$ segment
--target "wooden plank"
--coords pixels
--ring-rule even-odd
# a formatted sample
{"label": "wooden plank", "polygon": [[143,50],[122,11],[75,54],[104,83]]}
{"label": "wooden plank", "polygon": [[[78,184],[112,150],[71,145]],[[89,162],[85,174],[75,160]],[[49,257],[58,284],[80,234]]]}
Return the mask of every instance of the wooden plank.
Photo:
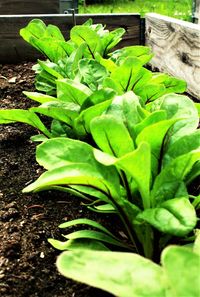
{"label": "wooden plank", "polygon": [[200,24],[200,0],[196,0],[195,3],[196,1],[195,6],[195,22],[199,24]]}
{"label": "wooden plank", "polygon": [[54,14],[59,13],[59,0],[1,0],[0,3],[0,11],[1,15],[10,15],[29,14]]}
{"label": "wooden plank", "polygon": [[146,15],[146,44],[152,48],[154,56],[151,62],[151,66],[162,72],[166,72],[176,77],[186,80],[188,87],[188,92],[195,97],[200,100],[200,26],[195,24],[152,13]]}
{"label": "wooden plank", "polygon": [[[70,30],[73,25],[73,19],[71,15],[23,15],[9,16],[0,16],[0,63],[15,63],[23,61],[35,61],[39,57],[39,53],[28,44],[21,38],[19,34],[19,30],[27,25],[29,21],[35,18],[39,18],[43,20],[46,24],[52,24],[56,25],[60,28],[64,35],[66,39],[68,39]],[[85,22],[88,18],[92,18],[94,23],[102,23],[106,25],[109,30],[113,30],[119,27],[122,27],[126,29],[126,32],[119,46],[120,47],[137,44],[141,43],[140,42],[140,15],[136,14],[105,14],[93,15],[78,14],[76,17],[76,23],[81,24]]]}

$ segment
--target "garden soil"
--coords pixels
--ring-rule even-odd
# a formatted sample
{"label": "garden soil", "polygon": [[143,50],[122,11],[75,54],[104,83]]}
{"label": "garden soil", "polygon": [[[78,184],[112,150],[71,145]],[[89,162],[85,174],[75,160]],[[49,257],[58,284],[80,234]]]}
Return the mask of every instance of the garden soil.
{"label": "garden soil", "polygon": [[[37,178],[43,171],[35,161],[35,144],[30,140],[30,136],[37,134],[36,130],[24,124],[17,123],[10,125],[0,125],[0,132],[0,239],[0,296],[5,297],[94,297],[105,297],[111,295],[100,290],[66,279],[57,272],[55,264],[56,258],[59,252],[54,250],[47,241],[48,238],[62,238],[57,226],[64,221],[82,217],[89,217],[95,220],[95,214],[87,211],[86,207],[80,206],[80,200],[65,193],[55,192],[44,192],[37,194],[22,194],[22,189]],[[27,109],[35,104],[26,98],[22,93],[23,90],[34,91],[34,73],[31,69],[33,63],[26,63],[18,65],[0,65],[0,108],[18,108]],[[106,217],[98,216],[101,222],[107,221]]]}

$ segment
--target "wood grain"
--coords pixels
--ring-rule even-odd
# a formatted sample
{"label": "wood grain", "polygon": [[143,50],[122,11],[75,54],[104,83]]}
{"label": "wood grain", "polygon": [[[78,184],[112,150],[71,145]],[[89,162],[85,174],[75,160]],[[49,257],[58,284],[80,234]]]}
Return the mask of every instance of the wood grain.
{"label": "wood grain", "polygon": [[0,11],[1,15],[8,15],[27,14],[50,14],[59,13],[59,0],[0,0]]}
{"label": "wood grain", "polygon": [[[39,53],[21,38],[19,34],[19,30],[24,27],[34,18],[39,18],[43,20],[46,24],[53,24],[58,26],[61,30],[66,39],[68,39],[70,30],[73,26],[73,19],[71,15],[23,15],[19,16],[0,16],[0,63],[15,63],[23,61],[35,61],[40,55]],[[77,24],[81,24],[85,22],[88,18],[92,18],[94,23],[102,23],[106,25],[109,30],[113,30],[119,27],[125,28],[126,32],[119,46],[120,47],[131,45],[135,45],[140,43],[140,16],[137,14],[112,14],[102,15],[104,14],[96,15],[84,15],[78,14],[76,17]]]}
{"label": "wood grain", "polygon": [[188,87],[188,92],[199,100],[200,100],[200,27],[199,25],[155,14],[151,13],[146,15],[146,44],[152,48],[154,56],[151,62],[152,66],[162,72],[168,73],[176,77],[186,80]]}
{"label": "wood grain", "polygon": [[200,0],[196,0],[195,3],[195,22],[199,24],[200,24]]}

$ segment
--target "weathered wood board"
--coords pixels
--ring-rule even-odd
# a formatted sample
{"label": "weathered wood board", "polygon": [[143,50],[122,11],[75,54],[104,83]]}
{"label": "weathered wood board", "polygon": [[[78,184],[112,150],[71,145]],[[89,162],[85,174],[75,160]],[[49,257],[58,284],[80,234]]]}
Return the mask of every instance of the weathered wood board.
{"label": "weathered wood board", "polygon": [[10,15],[29,14],[54,14],[59,13],[59,0],[0,0],[0,14],[3,15]]}
{"label": "weathered wood board", "polygon": [[194,18],[195,16],[195,22],[199,24],[200,26],[200,0],[195,0],[195,13]]}
{"label": "weathered wood board", "polygon": [[[38,18],[43,20],[47,24],[52,24],[56,25],[60,28],[66,39],[68,39],[70,30],[73,25],[73,19],[71,15],[65,15],[22,15],[10,16],[8,15],[0,16],[0,63],[16,63],[22,61],[35,61],[40,55],[36,50],[23,40],[19,34],[20,29],[24,27],[34,18]],[[109,30],[113,30],[119,27],[125,28],[126,32],[120,44],[120,47],[131,45],[135,45],[140,43],[140,33],[141,35],[140,26],[140,14],[113,14],[85,15],[77,14],[76,17],[76,23],[81,24],[85,22],[88,18],[92,18],[94,23],[102,23],[106,25]]]}
{"label": "weathered wood board", "polygon": [[153,59],[151,61],[151,65],[162,72],[166,72],[176,77],[186,80],[188,87],[188,92],[198,99],[200,100],[200,27],[199,25],[156,14],[152,13],[146,15],[146,44],[152,48],[154,55]]}

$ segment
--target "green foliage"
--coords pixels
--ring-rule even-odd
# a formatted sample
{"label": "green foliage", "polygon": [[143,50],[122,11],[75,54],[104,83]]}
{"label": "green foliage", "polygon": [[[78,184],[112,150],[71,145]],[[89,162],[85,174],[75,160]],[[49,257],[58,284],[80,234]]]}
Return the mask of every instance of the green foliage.
{"label": "green foliage", "polygon": [[169,297],[183,296],[198,297],[200,292],[199,285],[200,282],[199,271],[200,256],[199,235],[196,240],[193,248],[182,247],[178,246],[169,246],[162,252],[161,259],[161,265],[156,264],[136,254],[104,251],[86,249],[79,249],[62,253],[57,260],[57,266],[60,273],[67,277],[107,291],[119,297],[127,297],[131,296],[142,297],[152,296],[160,297],[171,296]]}
{"label": "green foliage", "polygon": [[[194,229],[197,219],[194,207],[190,201],[187,186],[187,176],[196,176],[195,164],[200,160],[200,144],[198,139],[194,144],[182,150],[182,145],[188,132],[189,137],[193,126],[192,133],[196,134],[198,115],[195,107],[188,98],[183,96],[183,103],[178,106],[173,102],[180,99],[180,95],[165,95],[156,106],[158,110],[154,111],[155,105],[151,106],[152,111],[147,112],[140,104],[138,99],[131,91],[124,95],[116,97],[110,105],[105,113],[94,118],[90,124],[90,131],[98,148],[94,148],[90,145],[80,141],[63,138],[49,140],[38,146],[36,154],[38,163],[48,169],[36,181],[24,189],[24,192],[37,191],[56,188],[68,191],[73,191],[73,193],[86,198],[94,202],[98,200],[103,204],[110,204],[118,215],[124,225],[129,241],[127,248],[136,247],[139,253],[144,254],[148,257],[153,257],[155,249],[161,250],[163,246],[162,239],[167,235],[179,237],[185,237]],[[159,234],[159,246],[154,246],[155,228]],[[86,230],[80,234],[86,238],[94,239],[92,234]],[[184,135],[179,133],[183,128],[180,122],[184,122]],[[95,240],[103,241],[102,237],[96,237]],[[192,121],[188,114],[193,114]]]}

